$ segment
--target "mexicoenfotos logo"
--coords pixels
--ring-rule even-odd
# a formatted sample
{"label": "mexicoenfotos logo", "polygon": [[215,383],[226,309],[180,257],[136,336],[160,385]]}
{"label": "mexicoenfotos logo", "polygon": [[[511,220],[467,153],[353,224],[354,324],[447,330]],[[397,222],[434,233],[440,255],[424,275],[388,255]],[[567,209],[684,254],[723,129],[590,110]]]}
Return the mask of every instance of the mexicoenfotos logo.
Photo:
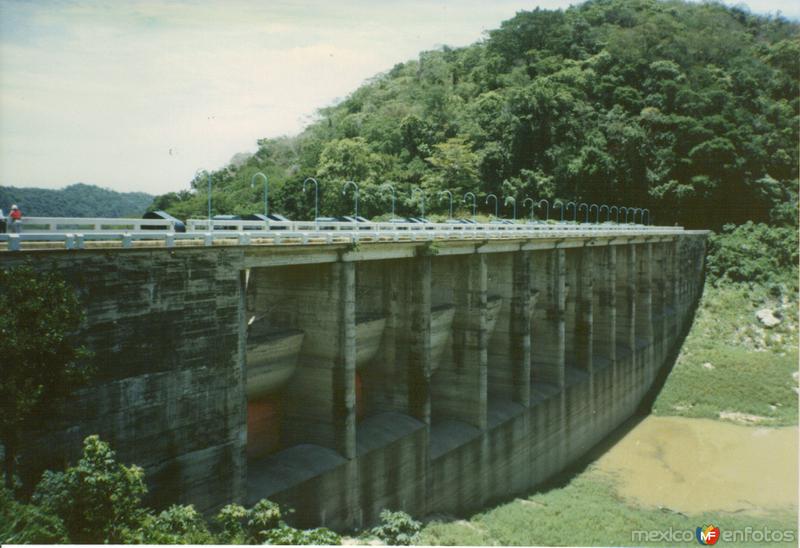
{"label": "mexicoenfotos logo", "polygon": [[702,527],[697,527],[695,532],[697,541],[702,545],[712,545],[716,544],[720,537],[720,529],[712,524],[708,524]]}

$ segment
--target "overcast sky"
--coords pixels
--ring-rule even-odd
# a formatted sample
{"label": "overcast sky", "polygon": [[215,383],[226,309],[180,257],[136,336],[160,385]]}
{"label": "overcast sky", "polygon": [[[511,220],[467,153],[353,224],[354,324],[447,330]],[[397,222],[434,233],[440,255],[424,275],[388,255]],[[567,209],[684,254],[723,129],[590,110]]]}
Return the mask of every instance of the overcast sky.
{"label": "overcast sky", "polygon": [[[522,9],[567,7],[570,1],[525,2],[517,0],[309,0],[125,2],[21,1],[0,0],[0,185],[58,188],[78,181],[124,191],[138,190],[156,194],[185,189],[197,169],[219,169],[236,153],[256,150],[256,139],[298,133],[316,111],[353,91],[367,78],[440,45],[463,46],[474,42]],[[744,3],[755,12],[800,17],[800,3],[783,0],[756,0]]]}

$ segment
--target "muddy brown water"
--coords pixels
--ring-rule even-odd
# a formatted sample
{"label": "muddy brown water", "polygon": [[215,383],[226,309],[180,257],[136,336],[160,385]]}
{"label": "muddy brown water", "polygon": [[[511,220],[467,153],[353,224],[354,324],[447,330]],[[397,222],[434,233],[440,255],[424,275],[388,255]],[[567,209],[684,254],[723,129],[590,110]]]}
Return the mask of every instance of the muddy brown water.
{"label": "muddy brown water", "polygon": [[766,513],[776,510],[798,510],[798,427],[768,428],[736,425],[713,420],[650,416],[639,423],[597,461],[596,468],[613,476],[620,495],[636,503],[649,506],[661,506],[685,513],[728,512]]}

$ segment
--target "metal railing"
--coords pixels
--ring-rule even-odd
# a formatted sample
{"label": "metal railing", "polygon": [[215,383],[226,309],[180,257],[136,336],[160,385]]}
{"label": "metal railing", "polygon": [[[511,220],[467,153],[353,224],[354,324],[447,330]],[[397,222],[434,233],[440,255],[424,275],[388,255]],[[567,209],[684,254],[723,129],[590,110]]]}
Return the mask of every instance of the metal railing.
{"label": "metal railing", "polygon": [[645,235],[669,235],[683,232],[682,227],[663,227],[628,224],[604,223],[598,224],[573,222],[479,223],[350,222],[330,221],[256,221],[191,219],[186,222],[187,232],[175,232],[173,223],[164,220],[138,219],[81,219],[28,217],[24,221],[20,234],[0,234],[0,250],[18,251],[23,249],[84,249],[92,247],[129,248],[152,245],[162,247],[232,245],[298,245],[369,242],[406,242],[448,240],[602,237]]}

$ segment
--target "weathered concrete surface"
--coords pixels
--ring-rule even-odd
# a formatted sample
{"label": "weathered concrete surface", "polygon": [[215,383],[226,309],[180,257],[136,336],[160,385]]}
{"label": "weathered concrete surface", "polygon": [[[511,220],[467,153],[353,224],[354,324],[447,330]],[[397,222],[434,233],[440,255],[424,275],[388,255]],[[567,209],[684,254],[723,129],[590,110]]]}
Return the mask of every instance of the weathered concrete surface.
{"label": "weathered concrete surface", "polygon": [[241,249],[195,250],[176,251],[98,252],[52,252],[2,256],[2,268],[29,260],[38,269],[56,268],[74,286],[87,311],[80,335],[93,352],[97,373],[91,385],[79,391],[50,422],[47,432],[35,432],[26,440],[22,462],[30,465],[22,471],[29,478],[42,468],[62,466],[79,458],[83,438],[95,433],[110,442],[123,462],[140,464],[146,471],[153,502],[191,502],[206,510],[229,500],[240,500],[246,488],[246,427],[244,381],[243,313],[240,270],[235,267],[244,260]]}
{"label": "weathered concrete surface", "polygon": [[[414,514],[467,511],[526,490],[567,466],[634,412],[682,335],[702,286],[705,233],[617,239],[549,239],[446,243],[437,248],[413,243],[302,247],[53,252],[3,256],[3,266],[29,259],[42,270],[54,262],[76,288],[88,308],[83,332],[100,372],[92,387],[79,392],[45,431],[31,434],[26,453],[39,466],[55,466],[77,457],[82,437],[95,432],[112,442],[122,461],[144,465],[156,505],[185,501],[207,511],[233,501],[252,503],[265,496],[297,508],[293,519],[301,526],[361,527],[375,520],[382,508],[404,509]],[[251,339],[250,354],[257,361],[248,403],[246,323],[255,316],[266,333],[290,333],[294,344],[270,355],[269,344]]]}

